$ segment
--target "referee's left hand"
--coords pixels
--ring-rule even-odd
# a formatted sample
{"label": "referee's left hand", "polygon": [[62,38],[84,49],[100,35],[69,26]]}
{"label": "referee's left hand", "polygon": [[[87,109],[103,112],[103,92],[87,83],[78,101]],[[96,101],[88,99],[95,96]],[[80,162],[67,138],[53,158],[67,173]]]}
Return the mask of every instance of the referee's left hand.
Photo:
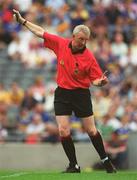
{"label": "referee's left hand", "polygon": [[99,86],[103,86],[107,84],[108,82],[108,78],[106,77],[106,73],[109,71],[105,71],[102,75],[100,79],[99,80]]}
{"label": "referee's left hand", "polygon": [[107,84],[108,82],[108,78],[106,76],[107,71],[106,71],[102,74],[101,78],[97,79],[93,81],[93,85],[101,87]]}

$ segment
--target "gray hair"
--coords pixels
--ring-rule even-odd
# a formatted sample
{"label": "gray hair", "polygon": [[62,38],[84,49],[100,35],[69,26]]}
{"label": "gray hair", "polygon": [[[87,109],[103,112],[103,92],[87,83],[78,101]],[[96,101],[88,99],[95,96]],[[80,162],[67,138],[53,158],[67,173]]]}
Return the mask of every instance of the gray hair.
{"label": "gray hair", "polygon": [[89,37],[90,37],[90,33],[91,33],[89,28],[85,25],[77,25],[73,30],[73,35],[74,35],[82,31],[83,33]]}

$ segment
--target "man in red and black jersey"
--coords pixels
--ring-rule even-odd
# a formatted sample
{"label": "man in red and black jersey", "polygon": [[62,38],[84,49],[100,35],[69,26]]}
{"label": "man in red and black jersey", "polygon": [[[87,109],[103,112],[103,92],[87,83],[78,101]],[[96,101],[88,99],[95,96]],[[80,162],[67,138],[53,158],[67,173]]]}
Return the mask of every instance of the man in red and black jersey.
{"label": "man in red and black jersey", "polygon": [[82,119],[83,126],[85,130],[88,134],[94,146],[98,153],[105,168],[108,173],[117,172],[107,155],[104,148],[102,138],[99,132],[96,128],[93,115],[91,97],[89,89],[90,85],[101,86],[105,85],[108,81],[107,77],[102,72],[94,56],[86,47],[86,43],[90,36],[90,31],[88,27],[84,25],[81,25],[74,27],[72,39],[67,39],[60,37],[56,35],[50,34],[43,29],[43,28],[32,23],[23,18],[17,10],[13,10],[16,20],[27,28],[33,33],[37,36],[44,39],[44,46],[49,49],[53,50],[57,57],[57,83],[58,87],[55,91],[55,98],[54,102],[55,112],[57,122],[62,145],[67,156],[69,161],[69,165],[65,172],[68,173],[80,173],[80,168],[78,164],[76,156],[75,149],[70,133],[70,127],[69,116],[74,112],[76,116]]}

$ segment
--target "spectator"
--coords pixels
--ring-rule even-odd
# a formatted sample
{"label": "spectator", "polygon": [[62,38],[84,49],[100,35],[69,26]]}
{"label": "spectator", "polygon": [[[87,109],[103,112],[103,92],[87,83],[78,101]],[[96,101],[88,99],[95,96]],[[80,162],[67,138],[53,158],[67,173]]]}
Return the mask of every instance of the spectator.
{"label": "spectator", "polygon": [[0,102],[8,105],[10,104],[10,100],[9,95],[6,89],[5,88],[3,83],[0,83]]}
{"label": "spectator", "polygon": [[13,36],[13,40],[8,46],[8,55],[10,59],[14,61],[14,60],[21,61],[22,61],[22,56],[23,52],[26,52],[26,47],[22,43],[18,35],[19,34],[13,33],[12,36],[13,34],[12,38]]}
{"label": "spectator", "polygon": [[111,158],[113,162],[117,168],[118,169],[127,169],[128,166],[127,161],[127,144],[121,140],[118,132],[116,131],[114,131],[111,136],[111,140],[107,142],[105,142],[105,147],[107,152]]}
{"label": "spectator", "polygon": [[45,100],[46,96],[46,88],[44,82],[43,77],[39,76],[37,76],[34,81],[34,82],[30,87],[32,93],[34,98],[35,99],[39,102],[44,103],[46,99]]}
{"label": "spectator", "polygon": [[114,36],[114,40],[111,46],[112,52],[119,60],[124,56],[126,56],[128,51],[128,47],[126,43],[124,42],[123,35],[121,32],[116,32],[116,34]]}
{"label": "spectator", "polygon": [[111,118],[109,114],[105,114],[107,115],[104,115],[101,121],[97,121],[97,126],[101,133],[103,137],[104,141],[106,141],[110,140],[111,134],[114,130],[114,127],[110,124],[109,123],[109,122]]}
{"label": "spectator", "polygon": [[13,40],[12,35],[11,33],[5,31],[1,23],[1,20],[0,23],[0,50],[5,49],[6,49],[9,43]]}
{"label": "spectator", "polygon": [[[106,141],[104,142],[106,151],[111,159],[112,159],[112,161],[118,170],[119,169],[126,169],[128,168],[127,155],[127,146],[124,142],[120,140],[119,135],[117,131],[113,131],[111,134],[111,137],[109,141]],[[102,163],[101,165],[98,161],[97,163],[94,164],[92,168],[96,170],[101,169],[103,169]]]}
{"label": "spectator", "polygon": [[32,117],[31,121],[26,128],[26,135],[27,135],[26,139],[26,143],[36,143],[41,141],[41,137],[43,132],[44,132],[45,128],[45,124],[43,123],[40,115],[38,114],[34,114]]}
{"label": "spectator", "polygon": [[9,93],[9,97],[11,105],[16,105],[17,106],[21,104],[19,103],[21,103],[24,96],[24,92],[22,88],[20,87],[18,83],[14,82],[11,84],[11,86],[8,92]]}
{"label": "spectator", "polygon": [[130,61],[129,64],[130,62],[133,66],[137,66],[137,59],[136,61],[137,53],[137,36],[135,36],[130,44],[130,48],[129,46],[130,50]]}
{"label": "spectator", "polygon": [[19,113],[17,117],[17,123],[18,121],[17,127],[18,125],[18,129],[21,133],[25,133],[27,125],[31,122],[31,113],[28,109],[24,108],[22,108]]}
{"label": "spectator", "polygon": [[20,105],[22,110],[22,108],[25,108],[29,110],[32,110],[38,102],[33,96],[32,90],[31,89],[27,89],[25,92],[24,96]]}
{"label": "spectator", "polygon": [[111,105],[111,99],[109,97],[105,96],[104,92],[99,89],[97,90],[96,90],[92,93],[94,93],[93,103],[94,107],[94,115],[96,119],[97,120],[101,120],[103,116],[107,113]]}
{"label": "spectator", "polygon": [[46,122],[50,122],[54,121],[55,118],[52,117],[50,113],[48,113],[44,107],[45,106],[41,103],[37,103],[33,109],[33,113],[35,113],[40,114],[40,115],[42,119],[42,121],[46,123]]}
{"label": "spectator", "polygon": [[26,129],[26,133],[27,135],[26,139],[26,143],[35,143],[43,141],[48,142],[48,141],[53,142],[59,141],[58,140],[58,131],[57,126],[56,126],[51,123],[44,123],[41,116],[39,115],[41,114],[35,114],[35,113],[32,115],[32,119],[30,125],[29,123]]}
{"label": "spectator", "polygon": [[46,97],[46,101],[44,106],[47,112],[51,112],[52,114],[54,107],[53,108],[54,102],[54,92],[56,87],[56,83],[53,81],[52,81],[48,84],[47,85],[47,90]]}

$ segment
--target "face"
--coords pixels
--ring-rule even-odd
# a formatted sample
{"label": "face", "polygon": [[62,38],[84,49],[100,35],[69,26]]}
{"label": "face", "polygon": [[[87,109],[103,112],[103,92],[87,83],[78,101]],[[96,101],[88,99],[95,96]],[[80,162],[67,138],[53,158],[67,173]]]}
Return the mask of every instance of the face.
{"label": "face", "polygon": [[90,38],[82,32],[80,32],[78,33],[74,35],[73,34],[72,45],[72,49],[75,50],[80,50],[84,48],[86,44],[88,39]]}

